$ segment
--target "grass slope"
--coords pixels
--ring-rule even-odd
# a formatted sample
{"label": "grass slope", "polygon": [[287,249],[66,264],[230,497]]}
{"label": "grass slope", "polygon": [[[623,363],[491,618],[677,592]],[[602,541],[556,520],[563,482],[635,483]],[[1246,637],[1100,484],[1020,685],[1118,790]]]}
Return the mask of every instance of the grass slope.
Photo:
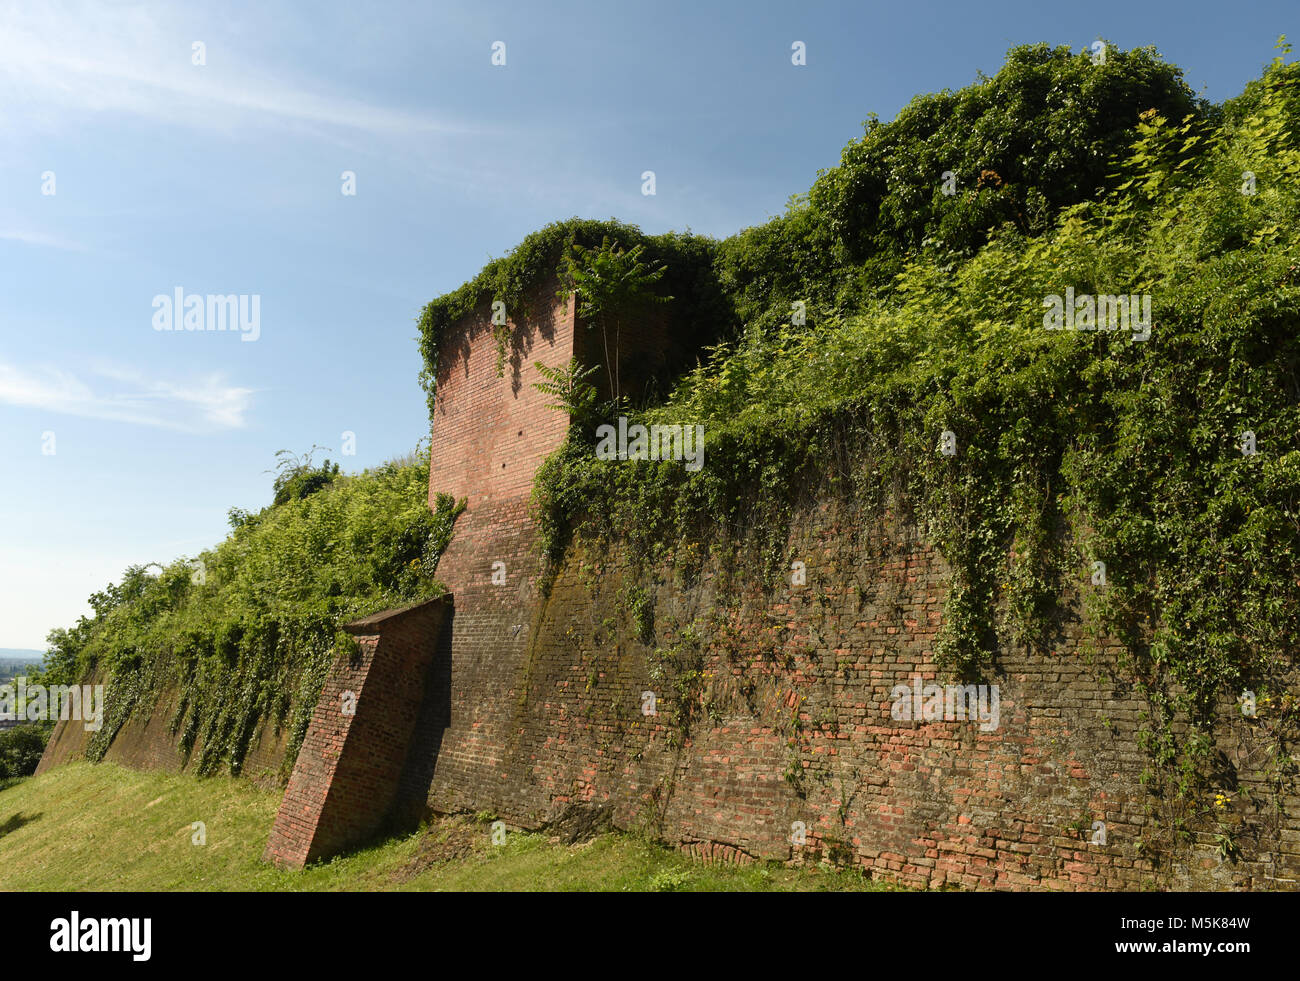
{"label": "grass slope", "polygon": [[[403,891],[461,890],[466,891],[808,891],[883,890],[889,885],[862,879],[857,873],[818,868],[738,867],[704,864],[649,842],[619,834],[606,834],[580,845],[564,846],[538,834],[509,832],[505,846],[491,846],[489,824],[464,817],[441,819],[425,829],[295,872],[277,869],[260,860],[281,796],[228,775],[201,779],[188,774],[134,771],[111,764],[74,763],[0,788],[0,889],[15,891],[336,891],[340,890]],[[206,845],[194,845],[192,825],[201,820],[206,826]]]}

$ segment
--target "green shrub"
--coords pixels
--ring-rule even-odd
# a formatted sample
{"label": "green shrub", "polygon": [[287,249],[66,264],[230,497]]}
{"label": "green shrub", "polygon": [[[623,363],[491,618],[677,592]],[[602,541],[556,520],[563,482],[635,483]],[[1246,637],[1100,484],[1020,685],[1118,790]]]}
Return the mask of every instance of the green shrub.
{"label": "green shrub", "polygon": [[52,726],[44,724],[21,724],[0,731],[0,780],[29,776],[34,773],[44,751]]}
{"label": "green shrub", "polygon": [[334,475],[313,493],[291,494],[256,515],[234,514],[228,539],[193,560],[178,560],[154,575],[145,567],[128,568],[121,582],[91,597],[92,615],[71,628],[52,631],[44,682],[73,684],[95,673],[107,680],[105,722],[90,740],[88,756],[99,759],[123,724],[135,713],[151,709],[163,687],[179,689],[180,703],[170,725],[186,754],[201,746],[200,773],[224,768],[237,773],[259,726],[289,727],[289,751],[285,766],[291,766],[334,654],[342,623],[442,592],[433,572],[463,505],[439,494],[430,510],[428,456],[418,453],[417,462],[382,466],[355,476]]}
{"label": "green shrub", "polygon": [[[566,257],[607,246],[616,250],[640,250],[635,257],[649,268],[666,268],[656,293],[674,298],[668,309],[671,334],[681,346],[692,348],[701,339],[716,339],[729,321],[726,303],[711,269],[717,242],[704,236],[673,232],[652,236],[643,234],[637,226],[613,220],[601,221],[574,218],[550,224],[531,234],[505,256],[491,261],[472,281],[427,303],[418,319],[422,365],[419,380],[426,393],[431,421],[436,393],[437,360],[442,340],[450,325],[493,299],[504,302],[509,319],[526,319],[537,312],[527,307],[530,291],[560,277],[563,269],[571,268]],[[498,374],[503,372],[507,352],[520,342],[504,328],[494,328],[498,344]],[[669,364],[670,371],[681,366]]]}
{"label": "green shrub", "polygon": [[277,474],[273,487],[274,492],[273,505],[280,505],[292,500],[299,500],[327,486],[340,475],[340,465],[327,459],[318,467],[312,465],[312,454],[318,446],[299,457],[284,449],[277,452]]}
{"label": "green shrub", "polygon": [[716,270],[741,323],[771,328],[791,322],[791,302],[803,299],[811,319],[856,308],[874,296],[889,292],[911,256],[922,252],[946,268],[975,252],[995,230],[1008,222],[1024,234],[1038,234],[1053,226],[1060,212],[1116,185],[1107,164],[1134,139],[1142,110],[1154,109],[1169,119],[1208,115],[1212,108],[1194,99],[1177,67],[1163,62],[1152,48],[1123,51],[1108,43],[1105,63],[1094,64],[1090,54],[1041,44],[1012,47],[999,72],[959,91],[917,96],[890,123],[868,118],[863,136],[845,146],[838,166],[822,171],[808,194],[792,197],[786,214],[730,238],[719,244]]}

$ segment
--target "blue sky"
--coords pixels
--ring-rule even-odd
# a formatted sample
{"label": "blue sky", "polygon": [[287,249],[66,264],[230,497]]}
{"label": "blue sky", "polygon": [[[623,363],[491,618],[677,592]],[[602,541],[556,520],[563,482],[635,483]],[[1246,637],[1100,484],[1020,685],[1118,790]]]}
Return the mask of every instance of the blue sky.
{"label": "blue sky", "polygon": [[[789,194],[804,191],[873,111],[888,120],[915,94],[963,86],[998,69],[1008,46],[1040,40],[1081,49],[1103,36],[1126,48],[1151,44],[1184,69],[1192,89],[1216,101],[1237,94],[1271,57],[1278,34],[1300,35],[1300,5],[1288,2],[1011,3],[737,2],[364,3],[78,4],[0,2],[0,536],[0,647],[44,648],[45,633],[89,611],[84,599],[133,564],[193,555],[225,537],[227,509],[267,504],[275,451],[323,445],[350,471],[408,452],[427,429],[413,322],[424,302],[455,287],[548,220],[614,216],[654,232],[675,228],[723,236],[780,212]],[[154,296],[186,293],[260,296],[260,335],[250,343],[235,333],[154,331]],[[790,65],[792,42],[806,43],[807,66]],[[641,195],[642,171],[655,170],[657,194]],[[343,431],[355,433],[355,455],[340,457]],[[492,65],[492,42],[505,41],[506,65]],[[356,173],[356,195],[342,194],[342,171]]]}

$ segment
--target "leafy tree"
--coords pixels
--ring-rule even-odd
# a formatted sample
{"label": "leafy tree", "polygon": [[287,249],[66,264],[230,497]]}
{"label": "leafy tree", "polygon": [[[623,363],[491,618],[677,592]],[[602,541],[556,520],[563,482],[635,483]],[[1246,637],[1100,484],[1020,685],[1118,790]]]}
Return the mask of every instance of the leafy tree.
{"label": "leafy tree", "polygon": [[[861,261],[881,252],[899,253],[920,247],[930,238],[936,246],[968,254],[982,244],[990,230],[1009,220],[1023,233],[1044,231],[1061,209],[1087,199],[1108,186],[1109,160],[1128,146],[1143,111],[1153,109],[1171,120],[1203,112],[1175,66],[1163,62],[1151,47],[1125,51],[1107,43],[1105,61],[1096,64],[1090,54],[1039,44],[1013,47],[998,74],[960,90],[916,97],[890,124],[869,118],[864,136],[845,147],[840,166],[819,175],[810,199],[824,213],[836,241],[850,259]],[[956,194],[947,193],[941,176],[948,171],[956,178]]]}
{"label": "leafy tree", "polygon": [[[561,297],[576,294],[578,301],[578,314],[587,321],[588,329],[600,329],[611,397],[616,406],[621,400],[619,383],[620,333],[622,322],[649,303],[668,303],[674,298],[657,294],[653,288],[664,277],[666,266],[649,264],[643,257],[645,244],[639,244],[629,249],[611,241],[606,237],[599,248],[588,248],[575,242],[564,256],[560,269]],[[614,351],[611,356],[611,331]]]}
{"label": "leafy tree", "polygon": [[0,731],[0,779],[30,776],[34,773],[44,751],[52,726],[44,724],[22,724]]}
{"label": "leafy tree", "polygon": [[277,475],[274,482],[274,505],[281,505],[291,500],[299,500],[322,489],[339,476],[340,466],[327,458],[319,468],[312,465],[312,456],[316,450],[324,447],[314,446],[300,457],[285,449],[279,450],[276,455],[279,461],[276,467]]}
{"label": "leafy tree", "polygon": [[850,311],[893,290],[910,257],[925,253],[950,270],[984,244],[995,229],[1008,224],[1027,236],[1050,230],[1061,211],[1115,187],[1122,179],[1109,173],[1111,162],[1137,136],[1141,113],[1151,110],[1169,120],[1200,121],[1214,117],[1214,108],[1194,98],[1178,67],[1162,61],[1153,48],[1123,51],[1107,43],[1105,61],[1095,64],[1090,54],[1040,44],[1012,47],[1001,70],[962,89],[917,96],[888,123],[872,114],[864,124],[864,134],[844,147],[839,165],[820,172],[808,195],[791,198],[785,214],[720,242],[714,272],[733,302],[738,323],[775,328],[789,326],[792,301],[806,302],[809,323],[821,323],[833,310]]}
{"label": "leafy tree", "polygon": [[841,275],[835,256],[835,243],[825,217],[812,206],[806,194],[794,196],[788,201],[786,213],[761,225],[745,229],[720,243],[714,271],[722,288],[731,299],[737,325],[759,324],[769,328],[790,324],[791,303],[801,300],[814,308],[834,307],[837,283]]}

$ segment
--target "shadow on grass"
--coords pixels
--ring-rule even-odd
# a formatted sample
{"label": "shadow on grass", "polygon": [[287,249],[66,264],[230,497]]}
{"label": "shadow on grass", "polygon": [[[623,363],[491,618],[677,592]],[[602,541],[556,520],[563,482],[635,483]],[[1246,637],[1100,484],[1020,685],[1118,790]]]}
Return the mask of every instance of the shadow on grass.
{"label": "shadow on grass", "polygon": [[16,813],[0,824],[0,838],[42,817],[42,813],[39,812],[30,816],[20,813]]}

